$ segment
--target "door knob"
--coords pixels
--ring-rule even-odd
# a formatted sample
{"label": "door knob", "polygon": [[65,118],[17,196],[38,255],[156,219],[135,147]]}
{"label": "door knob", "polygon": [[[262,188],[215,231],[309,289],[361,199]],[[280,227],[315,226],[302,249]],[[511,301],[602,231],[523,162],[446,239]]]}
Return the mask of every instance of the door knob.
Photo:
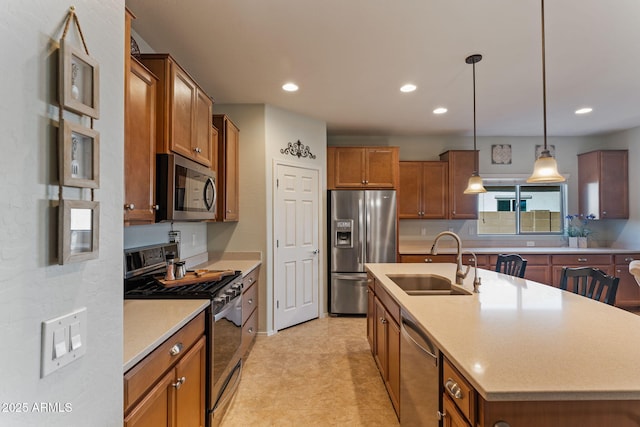
{"label": "door knob", "polygon": [[126,204],[125,203],[124,208],[128,210],[133,210],[135,209],[135,205],[132,203],[130,204]]}

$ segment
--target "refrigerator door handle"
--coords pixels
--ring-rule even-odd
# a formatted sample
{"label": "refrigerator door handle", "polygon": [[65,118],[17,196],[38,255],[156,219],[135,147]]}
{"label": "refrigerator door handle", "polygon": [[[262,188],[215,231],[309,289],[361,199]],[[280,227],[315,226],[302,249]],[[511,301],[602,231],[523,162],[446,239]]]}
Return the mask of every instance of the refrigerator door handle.
{"label": "refrigerator door handle", "polygon": [[358,265],[358,271],[364,271],[364,265],[363,265],[366,260],[366,254],[367,234],[366,221],[367,219],[363,213],[366,212],[366,193],[363,192],[361,197],[358,198],[358,206],[359,212],[358,219],[359,235],[360,237],[358,243],[359,246],[358,251],[358,257],[357,261]]}

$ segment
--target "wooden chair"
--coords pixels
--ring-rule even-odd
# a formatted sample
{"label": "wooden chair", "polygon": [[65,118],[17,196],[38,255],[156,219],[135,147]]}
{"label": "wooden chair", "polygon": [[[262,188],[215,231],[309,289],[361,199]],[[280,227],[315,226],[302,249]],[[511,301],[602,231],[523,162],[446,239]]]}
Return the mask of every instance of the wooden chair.
{"label": "wooden chair", "polygon": [[560,284],[560,289],[567,290],[580,295],[612,305],[614,305],[619,282],[619,278],[608,275],[597,268],[589,267],[579,267],[573,268],[567,267],[563,267]]}
{"label": "wooden chair", "polygon": [[523,278],[527,264],[527,260],[522,258],[519,254],[500,254],[497,259],[495,271],[499,272],[516,277]]}

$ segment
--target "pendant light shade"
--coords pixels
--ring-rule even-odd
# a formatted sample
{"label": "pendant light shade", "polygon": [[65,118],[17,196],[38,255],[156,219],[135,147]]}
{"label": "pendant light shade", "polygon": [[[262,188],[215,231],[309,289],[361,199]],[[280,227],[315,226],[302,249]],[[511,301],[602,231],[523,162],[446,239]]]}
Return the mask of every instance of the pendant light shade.
{"label": "pendant light shade", "polygon": [[528,183],[547,183],[564,182],[565,178],[559,174],[556,160],[551,156],[547,146],[547,130],[546,107],[546,72],[545,49],[545,36],[544,13],[544,0],[541,0],[541,10],[542,42],[542,66],[543,88],[543,112],[544,134],[544,147],[539,158],[535,161],[533,173],[527,180]]}
{"label": "pendant light shade", "polygon": [[474,133],[473,137],[474,143],[474,157],[475,161],[474,166],[474,171],[469,179],[467,188],[464,190],[464,194],[475,194],[488,192],[483,186],[483,182],[478,172],[478,156],[476,150],[476,101],[475,78],[475,64],[482,59],[482,55],[478,54],[470,55],[464,60],[468,64],[472,64],[473,68],[473,104],[474,126]]}

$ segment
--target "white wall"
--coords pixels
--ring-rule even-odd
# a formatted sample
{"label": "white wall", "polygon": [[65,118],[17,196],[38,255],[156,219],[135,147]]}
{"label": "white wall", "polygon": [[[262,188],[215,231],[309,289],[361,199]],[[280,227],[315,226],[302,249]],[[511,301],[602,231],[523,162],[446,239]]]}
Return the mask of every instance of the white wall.
{"label": "white wall", "polygon": [[[273,255],[272,215],[273,199],[272,195],[273,165],[275,158],[290,161],[295,158],[280,153],[280,149],[286,148],[288,142],[295,142],[299,140],[310,147],[311,151],[317,156],[315,160],[301,161],[297,159],[291,163],[303,163],[319,168],[322,181],[322,204],[321,211],[325,213],[326,165],[326,123],[268,105],[258,104],[216,104],[213,111],[217,114],[227,114],[240,130],[240,221],[232,223],[212,223],[208,225],[208,247],[210,251],[229,251],[233,252],[258,251],[262,253],[262,266],[260,274],[259,304],[260,308],[259,331],[273,333],[273,273],[272,269]],[[326,264],[323,260],[320,273],[320,313],[326,313],[326,285],[324,277]],[[321,217],[321,239],[326,234],[324,230],[325,218]],[[322,247],[326,246],[322,240]]]}
{"label": "white wall", "polygon": [[[123,134],[124,0],[33,1],[5,0],[0,4],[0,45],[4,58],[0,63],[0,84],[3,101],[0,107],[0,148],[1,235],[0,264],[0,324],[2,380],[0,403],[25,402],[30,413],[0,413],[0,426],[112,426],[122,424],[122,258]],[[99,259],[61,266],[57,264],[57,101],[57,43],[62,33],[62,25],[70,4],[75,5],[91,55],[98,61],[100,69],[100,117],[93,126],[101,135],[100,160],[100,189],[94,193],[100,203]],[[87,355],[44,378],[40,378],[41,322],[73,311],[82,307],[87,307]],[[71,412],[32,413],[34,403],[70,404]],[[77,190],[65,188],[63,197],[71,199],[80,196]],[[67,39],[79,47],[77,33],[71,29]]]}

